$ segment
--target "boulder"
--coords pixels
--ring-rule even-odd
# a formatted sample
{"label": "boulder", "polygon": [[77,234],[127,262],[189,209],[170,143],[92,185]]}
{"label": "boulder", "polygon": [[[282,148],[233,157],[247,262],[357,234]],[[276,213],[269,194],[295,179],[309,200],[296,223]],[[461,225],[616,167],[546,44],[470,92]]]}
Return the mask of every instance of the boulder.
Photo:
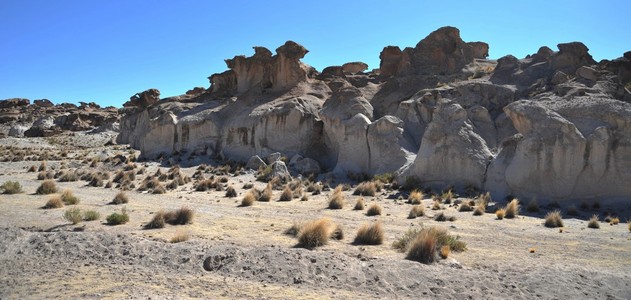
{"label": "boulder", "polygon": [[386,46],[382,51],[379,56],[380,60],[380,65],[379,72],[382,77],[390,77],[402,73],[404,73],[411,68],[411,59],[407,52],[403,52],[399,47],[395,46]]}
{"label": "boulder", "polygon": [[567,74],[574,74],[579,67],[587,65],[593,65],[597,63],[588,52],[589,50],[583,43],[577,42],[568,43],[558,44],[559,52],[555,53],[550,59],[551,68],[554,70],[560,70]]}
{"label": "boulder", "polygon": [[54,105],[50,100],[46,99],[37,99],[39,100],[34,100],[34,105],[40,107],[48,108],[49,107],[53,107]]}
{"label": "boulder", "polygon": [[267,165],[258,155],[254,155],[248,160],[246,165],[245,168],[247,169],[256,170],[260,170],[258,169],[263,168],[267,167]]}
{"label": "boulder", "polygon": [[277,152],[275,152],[266,156],[266,160],[268,164],[272,164],[277,161],[280,160],[281,156],[281,153]]}
{"label": "boulder", "polygon": [[580,66],[576,71],[576,76],[590,81],[595,82],[598,80],[598,71],[590,67],[586,66]]}
{"label": "boulder", "polygon": [[321,168],[319,164],[316,160],[310,158],[306,158],[296,153],[289,162],[289,167],[299,173],[299,174],[307,176],[312,175],[317,175],[321,173]]}
{"label": "boulder", "polygon": [[13,137],[24,137],[24,132],[30,128],[28,126],[20,125],[14,125],[9,129],[8,136]]}
{"label": "boulder", "polygon": [[8,99],[2,100],[0,102],[0,109],[9,108],[13,108],[27,106],[31,103],[29,99],[19,98],[10,98],[12,99]]}
{"label": "boulder", "polygon": [[368,65],[366,63],[360,62],[350,62],[342,65],[343,72],[345,73],[354,74],[363,72],[368,69]]}

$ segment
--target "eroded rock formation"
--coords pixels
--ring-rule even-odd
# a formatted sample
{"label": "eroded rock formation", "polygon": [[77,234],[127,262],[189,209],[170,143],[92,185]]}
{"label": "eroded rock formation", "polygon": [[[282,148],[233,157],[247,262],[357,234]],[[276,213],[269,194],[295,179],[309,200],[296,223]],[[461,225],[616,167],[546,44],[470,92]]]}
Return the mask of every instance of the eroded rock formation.
{"label": "eroded rock formation", "polygon": [[262,158],[275,151],[292,158],[288,168],[303,174],[322,170],[330,175],[345,176],[349,173],[379,174],[392,171],[402,181],[415,176],[423,186],[440,190],[452,185],[458,190],[490,190],[495,198],[509,195],[542,199],[569,199],[597,197],[631,197],[631,159],[631,95],[628,89],[631,79],[631,54],[615,60],[595,63],[584,44],[577,42],[559,44],[557,52],[543,46],[534,54],[522,59],[510,56],[488,61],[488,44],[481,42],[464,42],[456,28],[444,27],[428,35],[414,47],[386,46],[380,54],[380,67],[374,72],[366,72],[368,65],[356,62],[325,68],[320,74],[300,61],[308,52],[305,48],[291,41],[278,48],[275,55],[265,48],[255,47],[253,57],[239,56],[226,60],[228,71],[210,76],[211,86],[208,92],[188,93],[185,98],[141,101],[142,94],[134,102],[145,103],[124,109],[119,140],[141,150],[145,158],[184,152],[252,162],[251,166],[262,166]]}

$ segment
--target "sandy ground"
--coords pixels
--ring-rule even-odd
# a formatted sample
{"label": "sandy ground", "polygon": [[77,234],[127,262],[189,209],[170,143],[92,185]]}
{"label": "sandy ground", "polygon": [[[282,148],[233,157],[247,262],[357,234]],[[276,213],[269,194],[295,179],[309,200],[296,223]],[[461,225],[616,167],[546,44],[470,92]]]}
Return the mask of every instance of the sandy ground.
{"label": "sandy ground", "polygon": [[[436,222],[431,217],[437,212],[427,209],[428,216],[412,219],[407,218],[411,205],[397,199],[395,191],[385,191],[374,197],[365,197],[366,207],[377,202],[384,209],[381,216],[366,216],[365,211],[353,211],[353,205],[358,197],[345,192],[346,206],[340,210],[327,210],[329,190],[306,201],[277,202],[281,192],[275,190],[272,202],[256,202],[252,207],[239,207],[245,182],[261,189],[266,185],[250,174],[229,177],[229,184],[236,188],[239,196],[231,199],[219,191],[197,192],[190,183],[161,195],[128,191],[130,202],[125,206],[130,216],[130,223],[111,227],[105,224],[105,216],[120,211],[123,205],[108,205],[118,191],[114,188],[88,187],[84,181],[56,183],[59,188],[72,190],[82,201],[76,206],[83,210],[92,209],[101,212],[101,219],[72,225],[61,217],[68,206],[54,210],[41,208],[51,196],[33,194],[41,182],[36,180],[37,174],[26,170],[37,161],[0,162],[0,181],[17,180],[24,186],[24,194],[0,195],[0,299],[83,298],[141,298],[162,299],[199,298],[222,299],[249,298],[266,299],[391,298],[408,299],[631,299],[631,234],[625,222],[631,215],[630,205],[612,207],[603,199],[600,209],[579,210],[579,216],[564,216],[564,232],[542,226],[545,207],[540,213],[511,219],[497,220],[491,212],[478,217],[446,205],[445,213],[458,219],[453,222]],[[431,265],[405,260],[405,254],[393,250],[392,243],[407,230],[422,226],[443,226],[467,243],[467,250]],[[294,223],[327,216],[344,227],[345,238],[312,250],[298,248],[296,238],[283,233]],[[156,211],[175,209],[183,206],[194,208],[195,218],[192,224],[151,230],[142,229]],[[382,220],[385,230],[385,243],[377,246],[362,246],[351,244],[360,224]],[[86,143],[86,138],[76,137],[86,148],[69,153],[68,167],[87,167],[74,157],[81,154],[106,156],[128,151],[121,146],[97,147],[100,142]],[[47,147],[52,150],[73,148],[73,143],[58,143],[49,139],[0,139],[0,145]],[[623,224],[611,225],[603,222],[600,229],[587,228],[587,219],[594,213],[604,216],[607,211],[617,212]],[[168,243],[177,234],[187,234],[191,239],[180,243]],[[160,167],[157,163],[147,163],[147,174],[152,174]],[[61,161],[48,161],[48,167],[59,169]],[[195,167],[182,169],[188,175],[195,173]],[[432,200],[424,200],[423,205],[429,207]]]}

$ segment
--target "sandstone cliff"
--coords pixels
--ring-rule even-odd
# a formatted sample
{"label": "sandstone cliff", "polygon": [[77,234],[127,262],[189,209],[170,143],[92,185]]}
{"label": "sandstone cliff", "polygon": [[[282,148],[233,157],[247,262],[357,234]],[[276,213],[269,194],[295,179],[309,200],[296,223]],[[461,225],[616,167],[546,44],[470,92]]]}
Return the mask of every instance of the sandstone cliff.
{"label": "sandstone cliff", "polygon": [[631,197],[631,186],[623,184],[631,179],[631,95],[628,89],[631,78],[631,53],[615,60],[596,63],[590,55],[587,47],[579,42],[559,44],[556,52],[545,46],[522,60],[509,55],[496,60],[487,60],[489,45],[482,42],[463,42],[457,28],[443,27],[429,35],[412,48],[385,47],[380,55],[380,68],[366,73],[367,65],[360,62],[328,67],[320,73],[300,61],[308,52],[303,46],[290,41],[276,49],[276,54],[262,47],[255,47],[253,56],[237,56],[226,61],[229,70],[209,77],[211,84],[209,90],[161,100],[147,98],[157,93],[148,91],[137,95],[123,111],[119,140],[141,150],[143,157],[187,153],[246,161],[253,155],[264,157],[277,151],[297,162],[306,158],[318,162],[324,171],[342,175],[350,173],[380,174],[393,171],[402,182],[407,178],[417,178],[423,186],[441,189],[452,186],[459,190],[490,190],[496,198],[508,195],[546,199],[567,199],[597,197]]}

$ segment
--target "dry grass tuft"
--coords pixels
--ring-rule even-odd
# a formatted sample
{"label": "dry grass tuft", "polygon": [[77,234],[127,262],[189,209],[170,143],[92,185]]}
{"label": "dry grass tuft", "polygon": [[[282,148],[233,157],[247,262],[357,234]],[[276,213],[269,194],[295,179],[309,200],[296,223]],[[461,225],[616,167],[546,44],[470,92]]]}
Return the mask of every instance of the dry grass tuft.
{"label": "dry grass tuft", "polygon": [[88,210],[83,213],[83,220],[86,221],[94,221],[100,219],[101,216],[100,213],[94,210]]}
{"label": "dry grass tuft", "polygon": [[49,209],[60,208],[64,206],[63,202],[59,196],[54,196],[50,198],[44,206],[43,208],[45,209]]}
{"label": "dry grass tuft", "polygon": [[544,223],[545,227],[554,228],[559,227],[563,227],[562,217],[560,212],[559,210],[555,210],[546,214]]}
{"label": "dry grass tuft", "polygon": [[424,197],[423,193],[417,190],[415,190],[411,192],[408,198],[408,203],[416,205],[421,204]]}
{"label": "dry grass tuft", "polygon": [[144,228],[147,229],[154,229],[163,228],[165,225],[165,212],[161,210],[157,212],[149,223],[145,224]]}
{"label": "dry grass tuft", "polygon": [[56,193],[58,190],[56,186],[54,181],[50,180],[46,180],[37,188],[36,193],[37,194],[49,194]]}
{"label": "dry grass tuft", "polygon": [[427,264],[434,262],[436,259],[436,250],[438,241],[437,236],[437,230],[434,228],[430,228],[429,230],[425,229],[420,231],[415,237],[410,245],[406,258],[412,260]]}
{"label": "dry grass tuft", "polygon": [[244,195],[241,204],[242,207],[252,206],[253,204],[256,200],[256,196],[255,196],[253,191],[251,190]]}
{"label": "dry grass tuft", "polygon": [[450,253],[450,249],[449,245],[443,245],[440,249],[439,254],[442,259],[447,259]]}
{"label": "dry grass tuft", "polygon": [[76,208],[71,208],[65,211],[63,216],[65,220],[69,221],[70,222],[74,225],[75,224],[77,224],[83,220],[83,217],[81,212],[80,209],[75,207]]}
{"label": "dry grass tuft", "polygon": [[514,199],[506,206],[505,211],[505,218],[510,219],[514,218],[519,214],[520,208],[519,201],[518,199]]}
{"label": "dry grass tuft", "polygon": [[411,208],[411,209],[408,216],[409,219],[412,219],[425,215],[425,207],[424,207],[421,205],[416,205]]}
{"label": "dry grass tuft", "polygon": [[588,224],[588,228],[591,228],[596,229],[600,228],[599,222],[599,218],[598,215],[595,214],[589,219]]}
{"label": "dry grass tuft", "polygon": [[363,210],[365,205],[363,196],[362,198],[361,196],[360,198],[358,198],[354,207],[354,210]]}
{"label": "dry grass tuft", "polygon": [[375,195],[377,191],[377,186],[375,182],[371,181],[367,182],[363,182],[358,185],[355,190],[353,194],[354,195],[371,196],[375,196]]}
{"label": "dry grass tuft", "polygon": [[496,214],[497,219],[500,220],[504,219],[505,215],[505,209],[503,208],[499,208],[501,209],[496,210],[495,214]]}
{"label": "dry grass tuft", "polygon": [[233,186],[229,186],[226,190],[225,197],[232,198],[237,197],[237,193],[234,187]]}
{"label": "dry grass tuft", "polygon": [[298,235],[304,224],[300,222],[294,222],[291,227],[288,228],[284,233],[288,235],[294,236],[294,237],[298,236]]}
{"label": "dry grass tuft", "polygon": [[436,251],[445,258],[450,254],[443,249],[446,245],[449,251],[461,252],[466,250],[466,243],[460,241],[458,236],[452,236],[443,228],[432,227],[419,230],[410,230],[392,246],[401,251],[408,250],[407,259],[421,262],[426,264],[434,262],[436,259]]}
{"label": "dry grass tuft", "polygon": [[117,204],[115,205],[121,204],[125,204],[129,202],[129,199],[127,195],[123,192],[119,192],[114,198],[112,201],[112,204]]}
{"label": "dry grass tuft", "polygon": [[67,205],[75,205],[79,203],[80,201],[78,197],[74,196],[74,195],[71,190],[64,190],[62,194],[61,195],[61,201],[62,201]]}
{"label": "dry grass tuft", "polygon": [[0,187],[0,191],[1,189],[3,194],[16,194],[24,192],[20,183],[16,181],[5,181]]}
{"label": "dry grass tuft", "polygon": [[293,192],[289,185],[286,185],[283,190],[280,196],[279,201],[291,201],[293,198]]}
{"label": "dry grass tuft", "polygon": [[465,202],[462,203],[458,209],[458,211],[463,212],[469,212],[473,210],[473,209],[469,203],[465,201]]}
{"label": "dry grass tuft", "polygon": [[273,195],[273,185],[270,183],[268,183],[263,191],[257,198],[257,200],[263,202],[270,202]]}
{"label": "dry grass tuft", "polygon": [[299,246],[310,249],[317,247],[322,246],[327,244],[329,239],[331,238],[337,227],[330,219],[324,218],[305,223],[301,228],[298,233]]}
{"label": "dry grass tuft", "polygon": [[184,206],[179,209],[165,213],[164,217],[166,223],[173,225],[184,225],[192,223],[194,215],[194,211],[186,206]]}
{"label": "dry grass tuft", "polygon": [[344,207],[345,203],[344,196],[343,198],[342,191],[342,185],[338,185],[332,194],[329,199],[328,208],[331,209],[341,209]]}
{"label": "dry grass tuft", "polygon": [[432,210],[440,210],[441,208],[441,204],[440,200],[434,200],[432,207]]}
{"label": "dry grass tuft", "polygon": [[123,224],[129,222],[129,216],[127,212],[126,208],[123,208],[121,213],[116,213],[116,212],[111,214],[106,218],[107,224],[111,226]]}
{"label": "dry grass tuft", "polygon": [[379,245],[383,243],[384,237],[384,232],[383,227],[380,221],[378,221],[370,225],[366,224],[362,225],[358,230],[354,240],[354,244],[369,245]]}
{"label": "dry grass tuft", "polygon": [[178,233],[170,239],[170,243],[178,243],[187,241],[190,239],[190,235],[187,233]]}
{"label": "dry grass tuft", "polygon": [[369,208],[366,213],[367,216],[372,216],[381,215],[382,211],[382,207],[375,203],[369,207]]}
{"label": "dry grass tuft", "polygon": [[610,225],[615,225],[619,224],[620,221],[618,217],[612,217],[609,222]]}

